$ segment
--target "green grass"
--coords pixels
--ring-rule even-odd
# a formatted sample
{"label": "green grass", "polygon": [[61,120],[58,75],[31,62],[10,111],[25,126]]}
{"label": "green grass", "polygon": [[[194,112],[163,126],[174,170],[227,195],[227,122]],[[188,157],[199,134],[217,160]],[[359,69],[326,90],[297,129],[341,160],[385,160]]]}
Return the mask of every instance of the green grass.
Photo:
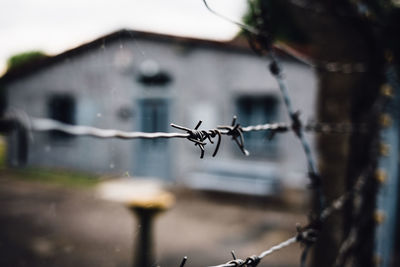
{"label": "green grass", "polygon": [[82,188],[87,188],[91,187],[95,185],[100,181],[99,178],[94,175],[90,174],[72,171],[62,170],[38,169],[39,168],[24,168],[22,169],[4,169],[0,171],[0,175],[7,178],[16,179],[41,183],[54,184],[67,187]]}
{"label": "green grass", "polygon": [[0,135],[0,169],[3,169],[5,167],[6,157],[6,144],[4,140],[3,136]]}

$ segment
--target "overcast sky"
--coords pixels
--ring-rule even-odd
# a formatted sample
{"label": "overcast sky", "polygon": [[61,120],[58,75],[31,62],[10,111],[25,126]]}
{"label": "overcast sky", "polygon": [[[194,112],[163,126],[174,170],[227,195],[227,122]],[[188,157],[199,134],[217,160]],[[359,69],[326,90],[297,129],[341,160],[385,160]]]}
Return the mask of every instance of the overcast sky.
{"label": "overcast sky", "polygon": [[[119,29],[126,28],[210,39],[230,39],[239,31],[236,26],[217,17],[206,10],[201,0],[98,0],[94,1],[68,0],[1,0],[0,5],[0,75],[4,70],[5,64],[8,57],[13,54],[30,50],[41,50],[50,54],[56,54]],[[219,12],[235,20],[240,20],[246,10],[246,0],[208,0],[209,5]]]}

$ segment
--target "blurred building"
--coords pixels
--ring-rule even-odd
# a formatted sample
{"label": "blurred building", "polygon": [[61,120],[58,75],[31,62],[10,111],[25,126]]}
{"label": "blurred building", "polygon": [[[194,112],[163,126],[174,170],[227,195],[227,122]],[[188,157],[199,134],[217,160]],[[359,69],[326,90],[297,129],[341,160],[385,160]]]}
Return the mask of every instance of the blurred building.
{"label": "blurred building", "polygon": [[[144,32],[121,30],[57,55],[9,72],[1,78],[0,82],[7,91],[8,112],[22,111],[31,117],[52,118],[65,123],[131,131],[158,132],[177,131],[169,126],[170,122],[192,128],[202,119],[204,129],[214,128],[218,125],[231,123],[233,115],[237,115],[242,126],[289,120],[276,83],[268,70],[268,60],[259,57],[238,39],[227,42],[194,39]],[[219,154],[214,158],[210,158],[214,148],[211,144],[206,145],[206,159],[199,159],[199,149],[189,142],[181,139],[134,140],[98,139],[87,137],[76,137],[58,132],[32,133],[29,144],[27,166],[66,168],[103,174],[108,173],[118,175],[149,176],[175,182],[184,182],[196,188],[217,189],[221,187],[231,191],[260,194],[276,191],[280,181],[293,186],[303,184],[306,171],[306,164],[299,142],[290,132],[268,141],[268,132],[253,132],[245,135],[246,147],[252,155],[245,157],[228,137],[223,138]],[[316,76],[311,68],[282,53],[285,72],[295,107],[301,110],[303,119],[312,118],[314,111]],[[15,152],[15,140],[11,137],[9,141],[8,158],[9,164],[15,166],[19,164]]]}

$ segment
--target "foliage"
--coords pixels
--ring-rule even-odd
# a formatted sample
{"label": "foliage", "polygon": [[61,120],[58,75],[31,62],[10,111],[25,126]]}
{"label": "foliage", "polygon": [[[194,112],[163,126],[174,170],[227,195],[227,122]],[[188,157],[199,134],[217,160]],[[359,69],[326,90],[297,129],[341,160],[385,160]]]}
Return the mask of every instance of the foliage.
{"label": "foliage", "polygon": [[249,9],[242,20],[247,24],[257,28],[257,29],[270,35],[273,40],[277,40],[298,43],[305,43],[308,39],[304,32],[299,29],[294,20],[290,14],[290,11],[285,1],[277,0],[254,0],[249,2]]}
{"label": "foliage", "polygon": [[0,136],[0,169],[3,169],[5,167],[6,157],[6,143],[3,136],[1,134]]}
{"label": "foliage", "polygon": [[19,53],[11,56],[7,61],[7,71],[9,71],[13,69],[16,69],[22,66],[30,63],[36,61],[43,59],[47,57],[48,57],[44,52],[40,51],[26,51],[28,52]]}
{"label": "foliage", "polygon": [[59,170],[35,168],[21,168],[19,169],[6,169],[1,171],[1,176],[5,176],[10,178],[23,180],[28,181],[43,183],[53,184],[61,186],[79,188],[88,188],[93,186],[97,184],[99,180],[95,175],[79,172],[63,170]]}
{"label": "foliage", "polygon": [[[374,0],[353,1],[345,0],[338,0],[330,4],[326,1],[327,16],[336,16],[341,20],[354,19],[353,23],[360,24],[372,28],[378,35],[378,40],[377,46],[391,51],[393,59],[398,63],[400,60],[400,30],[400,1]],[[270,39],[293,43],[302,44],[309,42],[310,37],[306,29],[301,29],[299,25],[296,25],[294,14],[295,10],[301,8],[287,1],[277,0],[250,0],[249,10],[242,20],[248,24],[269,35]],[[311,6],[316,3],[322,3],[315,0],[309,2]],[[310,8],[310,16],[314,12]]]}

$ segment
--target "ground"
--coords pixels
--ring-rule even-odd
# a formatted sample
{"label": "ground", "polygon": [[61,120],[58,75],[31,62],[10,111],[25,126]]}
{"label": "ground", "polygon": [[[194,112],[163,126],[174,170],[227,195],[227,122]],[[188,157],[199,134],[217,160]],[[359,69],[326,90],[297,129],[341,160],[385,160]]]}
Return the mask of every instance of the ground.
{"label": "ground", "polygon": [[[132,266],[133,244],[140,227],[128,209],[123,205],[99,199],[95,186],[86,188],[74,188],[11,178],[3,173],[0,177],[0,266],[42,266],[95,266],[99,267],[114,266]],[[296,222],[306,223],[305,210],[298,205],[287,205],[282,203],[282,199],[257,199],[249,197],[208,194],[183,190],[175,190],[176,200],[175,206],[157,217],[154,228],[156,259],[155,266],[179,266],[182,256],[188,256],[189,260],[185,266],[203,266],[216,265],[230,260],[230,251],[235,250],[237,256],[243,258],[260,252],[294,235]],[[264,259],[259,266],[298,266],[301,249],[300,244],[295,244]]]}

